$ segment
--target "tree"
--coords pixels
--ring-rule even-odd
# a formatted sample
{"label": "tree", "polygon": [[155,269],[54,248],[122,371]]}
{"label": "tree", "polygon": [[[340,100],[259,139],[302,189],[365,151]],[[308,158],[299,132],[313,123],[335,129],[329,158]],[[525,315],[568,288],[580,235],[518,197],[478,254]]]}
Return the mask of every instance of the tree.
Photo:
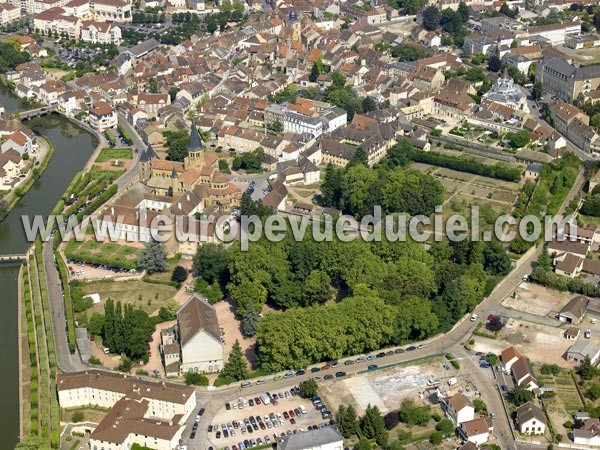
{"label": "tree", "polygon": [[492,55],[491,55],[488,61],[488,70],[492,72],[498,72],[500,71],[502,67],[502,63],[500,57],[496,54]]}
{"label": "tree", "polygon": [[371,97],[367,96],[363,98],[362,103],[362,109],[364,112],[368,112],[377,110],[378,106],[377,102]]}
{"label": "tree", "polygon": [[88,321],[87,326],[88,331],[90,335],[99,336],[103,334],[104,321],[104,317],[101,313],[94,312]]}
{"label": "tree", "polygon": [[542,98],[543,94],[543,86],[541,82],[535,82],[531,92],[532,92],[532,96],[534,100],[539,100]]}
{"label": "tree", "polygon": [[453,422],[449,419],[442,419],[441,421],[437,423],[436,428],[436,430],[442,432],[442,433],[447,435],[453,433],[455,429],[455,426]]}
{"label": "tree", "polygon": [[241,316],[241,320],[240,327],[243,337],[251,337],[256,335],[258,327],[259,314],[254,305],[251,304],[246,307],[244,312]]}
{"label": "tree", "polygon": [[305,281],[302,296],[304,305],[307,306],[313,304],[324,303],[332,297],[334,290],[331,285],[331,279],[325,271],[313,270],[308,276]]}
{"label": "tree", "polygon": [[226,252],[222,244],[206,243],[205,244],[198,246],[193,262],[196,269],[201,277],[210,283],[220,282],[223,284],[227,270],[228,261]]}
{"label": "tree", "polygon": [[167,152],[169,160],[182,162],[188,153],[187,147],[188,143],[189,137],[188,133],[184,130],[165,132],[164,135],[166,139]]}
{"label": "tree", "polygon": [[600,397],[600,385],[595,383],[591,385],[588,391],[587,395],[590,399],[595,400],[599,399]]}
{"label": "tree", "polygon": [[525,403],[533,399],[533,394],[528,390],[520,386],[515,386],[511,394],[512,401],[516,406],[520,406]]}
{"label": "tree", "polygon": [[590,380],[595,377],[598,373],[598,369],[592,364],[590,359],[587,355],[579,366],[577,372],[583,380]]}
{"label": "tree", "polygon": [[487,407],[485,403],[482,399],[478,398],[473,400],[473,405],[476,413],[483,413],[487,412]]}
{"label": "tree", "polygon": [[70,420],[74,423],[82,422],[84,420],[84,416],[83,411],[75,411],[72,416]]}
{"label": "tree", "polygon": [[436,431],[431,433],[429,438],[429,442],[434,445],[438,445],[442,443],[444,433],[440,431]]}
{"label": "tree", "polygon": [[360,427],[362,431],[367,439],[375,439],[378,445],[382,446],[387,443],[388,435],[383,418],[379,409],[376,405],[371,407],[370,403],[365,411],[365,414],[361,420]]}
{"label": "tree", "polygon": [[315,62],[312,67],[309,76],[309,81],[314,82],[316,82],[318,79],[321,73],[319,67],[316,62]]}
{"label": "tree", "polygon": [[353,155],[348,164],[347,167],[350,168],[358,164],[361,164],[368,168],[368,155],[366,151],[361,147],[359,146],[355,150]]}
{"label": "tree", "polygon": [[495,315],[487,322],[486,327],[487,329],[493,332],[497,332],[501,330],[504,326],[501,316],[497,315]]}
{"label": "tree", "polygon": [[246,379],[249,375],[246,358],[245,358],[238,340],[236,339],[235,343],[234,343],[227,362],[224,366],[220,376],[231,379],[235,381],[240,381]]}
{"label": "tree", "polygon": [[345,438],[349,438],[357,433],[359,427],[359,423],[357,417],[356,411],[352,405],[346,407],[341,404],[335,416],[335,419],[338,426],[338,429]]}
{"label": "tree", "polygon": [[186,372],[184,376],[186,385],[208,386],[208,378],[205,376],[199,373],[193,372]]}
{"label": "tree", "polygon": [[530,136],[528,131],[522,130],[524,131],[512,132],[506,133],[506,137],[509,141],[510,146],[513,148],[520,148],[526,146],[530,141]]}
{"label": "tree", "polygon": [[363,437],[361,437],[357,443],[354,448],[354,450],[372,450],[372,446],[369,440]]}
{"label": "tree", "polygon": [[485,269],[488,270],[494,274],[501,275],[505,275],[511,270],[511,262],[502,245],[497,241],[491,241],[483,248],[483,264]]}
{"label": "tree", "polygon": [[283,132],[284,128],[283,125],[280,120],[277,120],[272,123],[268,125],[268,129],[274,132],[278,133]]}
{"label": "tree", "polygon": [[159,316],[162,321],[170,321],[176,319],[176,313],[179,308],[179,304],[174,299],[170,299],[164,304],[160,307],[159,312]]}
{"label": "tree", "polygon": [[552,266],[552,260],[546,247],[544,249],[538,258],[537,262],[536,263],[536,267],[538,267],[544,270],[551,270]]}
{"label": "tree", "polygon": [[422,13],[423,28],[428,31],[432,31],[436,30],[439,25],[441,17],[441,13],[437,7],[432,5],[425,8]]}
{"label": "tree", "polygon": [[141,251],[138,257],[138,267],[141,269],[146,270],[151,274],[155,272],[163,272],[167,270],[168,266],[166,259],[166,251],[163,243],[151,240],[145,244],[145,248]]}
{"label": "tree", "polygon": [[299,385],[300,393],[301,391],[301,396],[304,398],[309,398],[317,394],[318,388],[318,386],[315,380],[311,379],[309,379],[302,381]]}
{"label": "tree", "polygon": [[268,291],[262,284],[257,281],[252,281],[245,279],[236,285],[230,283],[228,286],[232,299],[236,302],[236,310],[237,314],[243,316],[247,307],[251,305],[258,311],[262,308],[262,305],[266,303]]}
{"label": "tree", "polygon": [[499,360],[498,356],[497,355],[492,353],[488,353],[486,357],[487,357],[487,360],[490,365],[494,365],[498,364]]}
{"label": "tree", "polygon": [[590,123],[593,127],[600,128],[600,112],[593,115],[590,120]]}
{"label": "tree", "polygon": [[463,23],[467,23],[470,17],[470,10],[468,5],[463,1],[462,0],[459,4],[458,9],[458,13],[460,14]]}
{"label": "tree", "polygon": [[561,370],[559,366],[555,364],[543,364],[541,369],[541,373],[545,375],[551,375],[555,376],[560,374]]}
{"label": "tree", "polygon": [[430,408],[427,406],[417,406],[413,399],[409,398],[405,398],[402,403],[399,413],[400,421],[410,426],[415,425],[420,426],[424,426],[428,424],[430,419]]}
{"label": "tree", "polygon": [[184,267],[177,265],[174,269],[171,276],[171,281],[180,282],[184,282],[187,280],[188,272]]}
{"label": "tree", "polygon": [[593,23],[597,31],[600,31],[600,10],[598,10],[593,16]]}

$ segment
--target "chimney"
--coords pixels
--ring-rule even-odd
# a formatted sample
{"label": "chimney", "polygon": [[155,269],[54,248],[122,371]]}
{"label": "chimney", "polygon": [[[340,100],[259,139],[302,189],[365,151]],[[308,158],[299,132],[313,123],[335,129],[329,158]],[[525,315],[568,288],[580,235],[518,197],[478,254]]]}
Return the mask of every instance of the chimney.
{"label": "chimney", "polygon": [[115,207],[111,206],[111,215],[114,215],[114,208]]}
{"label": "chimney", "polygon": [[182,205],[181,202],[179,202],[177,203],[178,209],[182,209]]}
{"label": "chimney", "polygon": [[189,201],[190,201],[190,197],[189,193],[190,192],[186,193],[186,200]]}

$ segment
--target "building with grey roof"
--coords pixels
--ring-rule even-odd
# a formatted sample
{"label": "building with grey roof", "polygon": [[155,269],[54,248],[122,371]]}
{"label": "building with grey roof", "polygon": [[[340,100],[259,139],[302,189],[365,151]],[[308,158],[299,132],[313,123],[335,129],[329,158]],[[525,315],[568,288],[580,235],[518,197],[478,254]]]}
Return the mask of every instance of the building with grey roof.
{"label": "building with grey roof", "polygon": [[277,444],[277,450],[343,450],[343,437],[338,431],[331,427],[325,427],[283,437]]}
{"label": "building with grey roof", "polygon": [[577,363],[581,363],[588,356],[592,364],[596,364],[600,356],[600,346],[590,341],[577,341],[567,350],[566,359],[573,362]]}
{"label": "building with grey roof", "polygon": [[194,293],[177,312],[177,322],[179,341],[181,348],[181,372],[216,372],[223,369],[223,347],[218,320],[215,309],[206,299]]}

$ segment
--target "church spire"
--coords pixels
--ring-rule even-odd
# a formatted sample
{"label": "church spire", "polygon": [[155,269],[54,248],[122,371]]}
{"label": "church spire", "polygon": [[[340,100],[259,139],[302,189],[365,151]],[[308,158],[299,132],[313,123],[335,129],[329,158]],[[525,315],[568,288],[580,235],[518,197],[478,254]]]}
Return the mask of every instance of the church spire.
{"label": "church spire", "polygon": [[193,152],[201,150],[203,146],[202,141],[198,132],[196,125],[192,121],[191,133],[190,138],[188,144],[188,152]]}

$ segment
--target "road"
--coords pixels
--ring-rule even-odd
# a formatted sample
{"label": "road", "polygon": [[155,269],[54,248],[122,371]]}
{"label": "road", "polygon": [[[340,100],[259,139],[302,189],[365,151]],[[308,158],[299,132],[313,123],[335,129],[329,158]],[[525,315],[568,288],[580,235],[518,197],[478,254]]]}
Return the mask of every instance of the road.
{"label": "road", "polygon": [[71,354],[68,343],[64,301],[62,294],[62,289],[60,275],[54,263],[54,256],[52,246],[52,240],[43,244],[43,257],[47,287],[53,326],[57,361],[58,367],[64,372],[73,372],[83,370],[89,367],[82,362],[78,352]]}

